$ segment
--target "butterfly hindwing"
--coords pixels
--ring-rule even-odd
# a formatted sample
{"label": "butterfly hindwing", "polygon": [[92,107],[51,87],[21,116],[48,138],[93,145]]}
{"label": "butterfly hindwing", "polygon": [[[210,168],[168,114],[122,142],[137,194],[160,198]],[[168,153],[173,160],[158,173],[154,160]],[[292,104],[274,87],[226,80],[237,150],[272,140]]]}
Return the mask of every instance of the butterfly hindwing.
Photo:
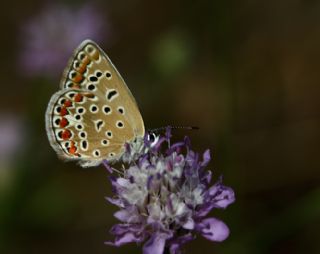
{"label": "butterfly hindwing", "polygon": [[[129,124],[120,112],[113,114],[117,114],[117,122],[115,123],[112,116],[111,107],[107,108],[105,107],[99,108],[99,97],[91,93],[84,92],[80,90],[68,89],[57,92],[52,98],[49,105],[47,115],[47,129],[51,143],[60,156],[65,159],[76,159],[85,163],[91,162],[95,164],[106,158],[112,159],[116,159],[119,154],[124,151],[123,143],[116,138],[120,136],[128,140],[134,134],[128,135],[125,130],[125,126]],[[122,125],[117,129],[115,124]]]}

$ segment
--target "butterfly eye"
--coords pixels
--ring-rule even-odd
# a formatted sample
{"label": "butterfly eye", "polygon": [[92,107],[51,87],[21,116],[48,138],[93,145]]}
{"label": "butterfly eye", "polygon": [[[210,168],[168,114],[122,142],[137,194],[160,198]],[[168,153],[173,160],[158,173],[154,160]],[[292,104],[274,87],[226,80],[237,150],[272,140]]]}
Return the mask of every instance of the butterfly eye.
{"label": "butterfly eye", "polygon": [[147,137],[148,141],[153,142],[154,142],[155,138],[155,134],[153,133],[149,134],[148,135],[148,139]]}
{"label": "butterfly eye", "polygon": [[156,145],[159,139],[159,136],[157,136],[153,133],[150,134],[149,133],[147,138],[149,142],[150,141],[151,142],[150,146],[153,147]]}

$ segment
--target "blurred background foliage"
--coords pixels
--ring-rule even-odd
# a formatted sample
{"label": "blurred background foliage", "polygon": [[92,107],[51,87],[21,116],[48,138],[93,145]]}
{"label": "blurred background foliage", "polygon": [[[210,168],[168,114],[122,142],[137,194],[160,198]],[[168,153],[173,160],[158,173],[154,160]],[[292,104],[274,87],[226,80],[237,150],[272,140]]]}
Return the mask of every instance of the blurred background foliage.
{"label": "blurred background foliage", "polygon": [[57,90],[61,74],[74,48],[85,38],[95,39],[107,53],[123,76],[138,102],[147,128],[153,128],[170,124],[200,126],[199,132],[175,131],[176,139],[190,134],[194,149],[201,151],[210,148],[213,153],[213,160],[210,166],[216,178],[223,173],[225,184],[234,187],[237,201],[225,211],[216,212],[216,216],[223,219],[231,229],[231,236],[224,243],[214,244],[200,238],[186,246],[186,253],[197,253],[200,247],[202,253],[246,254],[271,253],[320,253],[319,239],[320,213],[320,164],[319,157],[320,125],[320,61],[320,1],[312,0],[255,1],[251,0],[199,1],[164,0],[160,1],[135,0],[121,1],[47,1],[31,0],[27,1],[7,1],[3,6],[0,23],[2,33],[0,123],[0,253],[141,253],[140,249],[133,244],[119,249],[104,245],[103,241],[112,239],[107,230],[117,221],[112,215],[116,208],[105,202],[104,197],[111,194],[107,173],[102,166],[94,169],[83,169],[75,164],[60,161],[48,143],[44,125],[44,114],[51,95]]}

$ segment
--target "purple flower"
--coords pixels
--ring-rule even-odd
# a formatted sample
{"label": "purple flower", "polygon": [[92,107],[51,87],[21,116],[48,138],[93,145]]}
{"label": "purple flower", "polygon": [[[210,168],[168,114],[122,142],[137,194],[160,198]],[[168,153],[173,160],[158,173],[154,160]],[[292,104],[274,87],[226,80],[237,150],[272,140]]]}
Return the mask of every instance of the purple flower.
{"label": "purple flower", "polygon": [[0,113],[0,168],[2,168],[4,162],[13,159],[17,151],[21,147],[23,142],[25,138],[24,131],[25,125],[23,119],[15,114],[11,113]]}
{"label": "purple flower", "polygon": [[22,51],[20,55],[20,66],[24,74],[33,76],[36,75],[53,77],[59,75],[65,67],[71,54],[78,45],[85,39],[89,38],[99,42],[104,38],[109,35],[109,29],[104,18],[98,10],[91,5],[73,6],[68,6],[61,4],[49,4],[39,13],[23,24],[21,37],[21,47]]}
{"label": "purple flower", "polygon": [[[136,142],[128,145],[124,156],[127,168],[120,177],[110,177],[115,196],[106,200],[120,208],[114,215],[120,222],[112,227],[111,234],[115,235],[115,242],[105,242],[110,245],[119,246],[130,242],[143,243],[143,254],[161,254],[166,251],[172,254],[180,253],[181,246],[194,239],[197,233],[209,240],[219,242],[225,240],[229,234],[229,229],[222,221],[212,217],[207,217],[208,213],[216,208],[225,208],[235,200],[234,193],[232,189],[223,185],[221,179],[210,187],[211,172],[205,169],[210,160],[210,153],[208,149],[200,159],[198,154],[191,150],[189,138],[187,138],[182,142],[170,145],[170,129],[164,137],[159,137],[153,143],[147,139],[142,142]],[[140,157],[136,157],[140,151]]]}

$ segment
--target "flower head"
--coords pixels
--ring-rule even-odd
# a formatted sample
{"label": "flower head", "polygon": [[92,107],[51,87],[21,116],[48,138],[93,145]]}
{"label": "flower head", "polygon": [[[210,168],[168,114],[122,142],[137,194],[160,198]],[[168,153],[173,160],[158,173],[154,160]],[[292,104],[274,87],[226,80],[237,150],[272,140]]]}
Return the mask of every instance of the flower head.
{"label": "flower head", "polygon": [[[123,175],[118,177],[110,177],[115,197],[106,199],[121,209],[113,215],[122,223],[117,224],[112,227],[111,232],[115,237],[115,242],[105,242],[110,245],[119,246],[131,242],[143,243],[143,254],[161,254],[166,250],[173,254],[179,253],[183,244],[194,239],[197,232],[210,241],[223,241],[229,236],[229,229],[223,222],[215,218],[206,216],[215,208],[225,208],[235,200],[234,193],[232,189],[223,185],[221,179],[210,187],[211,171],[205,170],[210,160],[210,150],[205,151],[201,159],[198,154],[191,150],[189,139],[170,145],[170,130],[168,129],[167,134],[151,143],[148,139],[143,140],[143,150],[134,148],[134,144],[129,144],[125,156],[128,162],[128,166]],[[137,161],[127,159],[137,154],[133,150],[146,151],[138,157]]]}
{"label": "flower head", "polygon": [[56,75],[61,72],[66,65],[70,54],[81,41],[88,38],[99,41],[103,38],[108,35],[109,28],[100,12],[92,5],[68,6],[61,4],[49,4],[38,14],[23,24],[21,37],[23,37],[21,46],[22,50],[20,57],[20,65],[23,72],[27,75],[45,75],[51,77]]}

